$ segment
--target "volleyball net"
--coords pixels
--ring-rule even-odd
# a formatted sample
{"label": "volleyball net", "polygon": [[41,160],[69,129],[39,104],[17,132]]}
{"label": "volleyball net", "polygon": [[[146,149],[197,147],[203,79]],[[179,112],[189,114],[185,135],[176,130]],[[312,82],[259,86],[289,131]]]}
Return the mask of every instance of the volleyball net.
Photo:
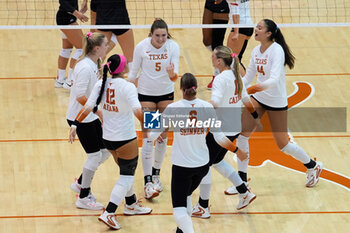
{"label": "volleyball net", "polygon": [[[264,18],[268,18],[272,19],[279,24],[284,24],[291,26],[300,24],[323,25],[339,25],[341,26],[350,24],[350,0],[250,0],[250,7],[251,17],[255,23]],[[205,0],[126,0],[127,7],[132,26],[132,28],[148,28],[156,17],[163,18],[168,24],[170,28],[181,28],[181,24],[185,27],[206,27],[201,26]],[[58,0],[1,0],[0,9],[0,28],[16,28],[16,25],[22,29],[32,26],[48,26],[53,29],[56,25],[56,15],[59,5]],[[89,10],[85,15],[90,16]],[[79,0],[79,5],[81,5],[82,0]],[[87,27],[90,23],[83,24]]]}

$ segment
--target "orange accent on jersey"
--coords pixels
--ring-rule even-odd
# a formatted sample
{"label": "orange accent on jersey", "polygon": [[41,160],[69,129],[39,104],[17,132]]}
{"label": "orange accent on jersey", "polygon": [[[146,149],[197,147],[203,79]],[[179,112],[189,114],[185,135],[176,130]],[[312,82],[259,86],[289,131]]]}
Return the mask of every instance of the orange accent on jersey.
{"label": "orange accent on jersey", "polygon": [[106,103],[113,105],[115,105],[115,90],[113,89],[107,88],[106,95]]}
{"label": "orange accent on jersey", "polygon": [[78,114],[76,118],[77,121],[82,122],[89,114],[92,110],[87,108],[83,107]]}
{"label": "orange accent on jersey", "polygon": [[156,69],[155,67],[155,71],[161,71],[161,62],[156,62],[155,65]]}
{"label": "orange accent on jersey", "polygon": [[253,94],[257,92],[263,91],[265,89],[260,86],[262,85],[256,84],[248,88],[247,89],[247,93],[249,94]]}
{"label": "orange accent on jersey", "polygon": [[263,75],[265,75],[265,73],[263,67],[264,66],[257,66],[257,71]]}

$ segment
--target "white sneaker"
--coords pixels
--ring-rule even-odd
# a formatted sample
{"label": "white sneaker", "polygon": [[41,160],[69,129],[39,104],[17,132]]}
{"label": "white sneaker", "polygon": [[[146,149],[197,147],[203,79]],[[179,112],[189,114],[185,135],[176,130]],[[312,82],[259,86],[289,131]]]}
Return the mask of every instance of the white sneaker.
{"label": "white sneaker", "polygon": [[121,226],[116,220],[116,216],[115,213],[109,213],[106,211],[105,211],[99,216],[98,220],[104,223],[108,226],[113,229],[118,230],[122,227]]}
{"label": "white sneaker", "polygon": [[78,208],[92,210],[100,210],[104,209],[104,205],[98,202],[97,202],[91,198],[91,195],[88,196],[84,198],[82,198],[78,197],[76,203],[76,207]]}
{"label": "white sneaker", "polygon": [[73,84],[70,84],[66,81],[65,81],[62,86],[64,89],[70,90],[72,85]]}
{"label": "white sneaker", "polygon": [[125,204],[124,215],[130,216],[135,215],[146,215],[151,213],[152,211],[152,209],[147,207],[142,206],[140,201],[138,199],[138,201],[131,205],[129,205]]}
{"label": "white sneaker", "polygon": [[239,202],[237,206],[237,210],[240,210],[246,207],[253,201],[256,199],[256,195],[249,191],[247,191],[247,192],[243,194],[239,194]]}
{"label": "white sneaker", "polygon": [[[70,186],[71,190],[78,194],[80,194],[81,186],[78,182],[78,180],[79,179],[75,178],[73,183]],[[96,198],[92,193],[91,191],[89,194],[89,196],[92,200],[96,202],[97,199]]]}
{"label": "white sneaker", "polygon": [[[235,195],[239,194],[238,191],[237,191],[235,186],[234,185],[230,187],[225,190],[224,193],[227,195]],[[248,182],[244,182],[248,190],[249,191],[250,191],[250,187]]]}
{"label": "white sneaker", "polygon": [[64,79],[63,81],[56,79],[54,86],[54,87],[58,88],[62,88],[64,84]]}
{"label": "white sneaker", "polygon": [[153,186],[153,183],[149,182],[144,186],[145,198],[147,199],[151,199],[158,196],[159,194],[160,193],[156,191]]}
{"label": "white sneaker", "polygon": [[313,187],[318,183],[320,176],[321,173],[323,169],[323,164],[320,162],[316,162],[316,166],[314,168],[310,169],[307,170],[307,176],[306,187],[310,187],[309,188]]}
{"label": "white sneaker", "polygon": [[70,186],[71,190],[79,194],[81,189],[81,185],[78,183],[78,179],[76,178],[75,177],[74,181]]}
{"label": "white sneaker", "polygon": [[153,185],[154,189],[158,192],[162,192],[163,190],[162,184],[160,180],[160,176],[158,175],[153,175],[152,177]]}
{"label": "white sneaker", "polygon": [[210,214],[209,207],[207,208],[203,208],[198,202],[194,208],[193,206],[191,217],[203,218],[204,219],[210,218]]}

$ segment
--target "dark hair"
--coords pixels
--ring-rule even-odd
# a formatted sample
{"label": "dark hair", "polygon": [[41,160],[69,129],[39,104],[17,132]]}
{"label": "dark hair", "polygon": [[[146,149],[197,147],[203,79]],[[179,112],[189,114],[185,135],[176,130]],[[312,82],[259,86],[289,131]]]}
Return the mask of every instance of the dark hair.
{"label": "dark hair", "polygon": [[241,77],[239,73],[239,60],[237,54],[233,59],[233,53],[231,49],[229,47],[225,46],[217,46],[214,50],[217,58],[221,58],[223,60],[226,67],[231,67],[233,60],[234,58],[234,63],[232,71],[235,77],[237,84],[238,94],[240,97],[242,92],[243,86]]}
{"label": "dark hair", "polygon": [[168,28],[167,24],[164,20],[160,18],[156,18],[152,24],[149,35],[150,37],[156,29],[166,29],[168,35],[167,36],[168,39],[171,39],[172,37],[168,30]]}
{"label": "dark hair", "polygon": [[192,96],[190,97],[196,96],[197,90],[196,92],[197,86],[197,81],[193,74],[189,73],[186,73],[182,75],[180,82],[180,88],[185,92],[183,93],[187,96]]}
{"label": "dark hair", "polygon": [[272,42],[273,40],[276,42],[281,45],[284,51],[285,57],[285,61],[284,65],[288,65],[289,68],[292,69],[294,68],[295,58],[285,40],[283,35],[281,31],[277,26],[275,22],[269,19],[263,19],[264,22],[266,26],[267,30],[265,31],[270,32],[271,32],[271,36],[269,38]]}
{"label": "dark hair", "polygon": [[[111,73],[116,70],[121,62],[121,60],[120,55],[116,54],[114,54],[108,58],[107,62],[103,67],[103,74],[102,83],[99,95],[96,101],[95,107],[93,109],[94,114],[98,109],[98,105],[99,105],[103,96],[104,91],[106,83],[107,77],[107,72]],[[113,74],[112,77],[115,77],[119,75],[120,74]]]}

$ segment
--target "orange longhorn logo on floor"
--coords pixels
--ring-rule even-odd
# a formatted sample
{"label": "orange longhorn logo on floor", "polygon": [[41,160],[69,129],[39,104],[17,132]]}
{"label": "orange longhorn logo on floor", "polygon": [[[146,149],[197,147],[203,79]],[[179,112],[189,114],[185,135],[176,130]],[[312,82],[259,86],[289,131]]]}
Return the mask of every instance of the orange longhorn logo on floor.
{"label": "orange longhorn logo on floor", "polygon": [[[265,114],[261,121],[265,132],[256,132],[252,134],[249,141],[250,149],[250,158],[249,165],[254,167],[263,166],[265,163],[270,162],[295,171],[306,172],[306,169],[303,164],[292,157],[280,151],[275,142],[272,133],[267,131],[271,131],[271,129],[267,114]],[[295,92],[288,97],[288,107],[292,108],[308,100],[313,94],[313,86],[306,82],[297,82],[293,84],[296,86]],[[340,185],[350,191],[350,178],[338,173],[325,168],[321,174],[321,178]],[[172,145],[173,137],[172,131],[170,132],[168,138],[168,145]],[[138,131],[139,146],[142,146],[142,133]],[[312,152],[306,152],[312,157]],[[327,167],[326,162],[323,166]]]}

